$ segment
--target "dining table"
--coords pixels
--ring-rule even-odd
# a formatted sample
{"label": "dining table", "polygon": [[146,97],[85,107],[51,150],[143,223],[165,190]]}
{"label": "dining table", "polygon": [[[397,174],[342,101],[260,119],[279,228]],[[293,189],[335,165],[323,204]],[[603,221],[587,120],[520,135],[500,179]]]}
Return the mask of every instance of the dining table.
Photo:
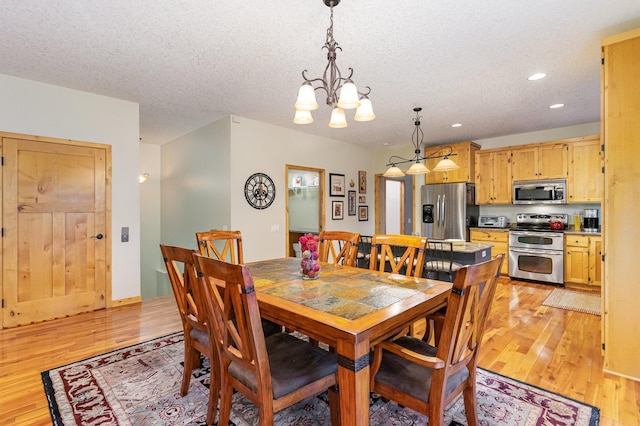
{"label": "dining table", "polygon": [[340,422],[342,426],[369,425],[370,376],[369,355],[372,347],[383,340],[393,337],[427,315],[445,306],[452,287],[451,283],[346,266],[322,263],[317,279],[303,279],[300,268],[300,258],[281,258],[247,263],[253,279],[261,316],[307,336],[311,339],[328,344],[336,353],[338,360],[337,384],[339,394]]}

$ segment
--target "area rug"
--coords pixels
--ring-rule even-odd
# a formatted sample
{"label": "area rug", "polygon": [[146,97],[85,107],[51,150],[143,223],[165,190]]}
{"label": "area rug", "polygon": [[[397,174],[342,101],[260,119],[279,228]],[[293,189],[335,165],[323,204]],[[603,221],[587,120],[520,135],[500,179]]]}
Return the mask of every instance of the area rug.
{"label": "area rug", "polygon": [[590,293],[566,290],[564,289],[554,289],[548,297],[544,300],[543,305],[548,306],[596,315],[601,315],[601,300],[600,295]]}
{"label": "area rug", "polygon": [[[182,398],[179,394],[182,374],[183,342],[182,332],[167,336],[54,369],[41,373],[53,425],[204,425],[208,395],[208,363],[204,362],[202,368],[194,370],[188,395]],[[477,395],[481,425],[567,425],[594,426],[599,424],[599,409],[485,370],[479,369]],[[326,393],[321,393],[276,414],[275,425],[281,426],[296,425],[330,425],[330,415]],[[370,399],[370,425],[428,425],[428,418],[390,402],[385,402],[373,393]],[[239,426],[257,425],[258,415],[255,406],[239,394],[235,394],[230,425]],[[444,424],[465,425],[464,405],[461,396],[446,408]]]}

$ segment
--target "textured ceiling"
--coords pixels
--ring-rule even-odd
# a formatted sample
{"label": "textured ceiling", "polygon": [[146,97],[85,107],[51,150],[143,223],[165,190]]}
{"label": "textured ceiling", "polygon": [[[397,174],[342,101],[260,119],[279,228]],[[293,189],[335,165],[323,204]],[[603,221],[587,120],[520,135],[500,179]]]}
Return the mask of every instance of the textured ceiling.
{"label": "textured ceiling", "polygon": [[[162,144],[229,114],[233,114],[326,137],[371,147],[410,143],[415,106],[423,107],[422,127],[426,144],[479,139],[594,122],[600,120],[600,42],[602,38],[640,26],[640,0],[550,0],[528,1],[498,0],[406,0],[393,2],[377,0],[343,0],[334,10],[334,37],[343,50],[338,52],[337,63],[344,74],[350,66],[354,69],[353,80],[360,88],[371,86],[371,99],[377,119],[368,123],[353,122],[353,112],[347,112],[348,129],[328,129],[330,110],[318,91],[319,109],[313,113],[316,122],[304,126],[292,124],[295,99],[304,68],[313,77],[320,76],[327,62],[323,49],[330,12],[321,0],[238,1],[192,0],[1,0],[0,5],[0,73],[140,103],[140,134],[144,142]],[[550,74],[546,79],[530,83],[526,77],[539,70]],[[550,110],[549,104],[566,103],[565,108]],[[464,123],[459,129],[449,127],[454,122]]]}

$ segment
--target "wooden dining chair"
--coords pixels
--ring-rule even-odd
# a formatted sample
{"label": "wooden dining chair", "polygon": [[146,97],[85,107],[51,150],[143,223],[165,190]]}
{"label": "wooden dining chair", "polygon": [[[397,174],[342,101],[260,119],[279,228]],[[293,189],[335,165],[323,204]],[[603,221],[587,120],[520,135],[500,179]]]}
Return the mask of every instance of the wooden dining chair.
{"label": "wooden dining chair", "polygon": [[184,332],[184,366],[182,383],[180,393],[184,397],[188,392],[193,369],[200,365],[200,354],[207,356],[210,361],[210,376],[209,399],[207,409],[207,423],[211,424],[215,419],[217,409],[220,384],[216,347],[214,341],[210,339],[203,304],[203,300],[197,281],[193,255],[198,253],[194,250],[160,244],[160,248],[180,314]]}
{"label": "wooden dining chair", "polygon": [[[232,396],[235,389],[257,405],[259,413],[259,425],[273,426],[274,413],[334,386],[336,382],[337,358],[334,354],[314,346],[287,333],[277,333],[264,338],[256,293],[249,269],[243,265],[235,265],[199,255],[195,255],[200,278],[199,283],[206,300],[206,315],[210,328],[210,338],[215,340],[219,356],[222,386],[218,424],[228,425],[232,403]],[[336,392],[329,392],[331,407],[337,407]]]}
{"label": "wooden dining chair", "polygon": [[384,272],[390,272],[394,274],[403,274],[409,277],[421,277],[424,264],[424,260],[427,238],[409,235],[389,234],[375,234],[372,238],[369,269]]}
{"label": "wooden dining chair", "polygon": [[240,231],[222,230],[208,230],[210,231],[196,232],[196,238],[200,254],[209,257],[236,264],[244,264],[243,252],[242,235]]}
{"label": "wooden dining chair", "polygon": [[355,266],[360,234],[342,231],[322,231],[319,236],[320,243],[319,252],[319,261],[331,263],[334,265],[340,264],[348,266]]}
{"label": "wooden dining chair", "polygon": [[[201,255],[234,264],[244,264],[242,237],[241,231],[215,230],[210,230],[196,233],[196,238],[199,249]],[[282,326],[271,321],[263,319],[263,331],[268,335],[282,331]]]}
{"label": "wooden dining chair", "polygon": [[369,263],[371,248],[372,236],[361,235],[360,240],[358,246],[358,251],[356,257],[356,263],[358,267],[368,269],[369,267]]}
{"label": "wooden dining chair", "polygon": [[435,240],[428,240],[427,245],[425,259],[425,263],[422,275],[426,278],[442,280],[443,276],[446,281],[452,282],[455,274],[463,265],[453,261],[453,242],[449,241]]}
{"label": "wooden dining chair", "polygon": [[379,394],[384,398],[392,399],[400,405],[429,416],[429,426],[442,426],[444,409],[462,392],[468,424],[474,426],[478,424],[476,394],[476,374],[478,350],[482,340],[485,325],[495,291],[504,254],[499,254],[494,258],[483,263],[462,267],[456,275],[446,310],[442,332],[438,346],[434,347],[420,339],[408,336],[385,341],[375,346],[371,370],[371,391]]}

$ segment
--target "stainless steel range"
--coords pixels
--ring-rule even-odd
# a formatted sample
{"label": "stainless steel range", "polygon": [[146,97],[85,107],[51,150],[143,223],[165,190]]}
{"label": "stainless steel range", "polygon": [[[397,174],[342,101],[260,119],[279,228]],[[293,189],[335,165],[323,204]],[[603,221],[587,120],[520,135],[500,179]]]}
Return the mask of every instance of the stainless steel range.
{"label": "stainless steel range", "polygon": [[567,228],[568,214],[545,214],[519,213],[516,217],[516,226],[509,231],[509,275],[514,278],[520,278],[562,285],[564,281],[564,235],[562,229]]}

